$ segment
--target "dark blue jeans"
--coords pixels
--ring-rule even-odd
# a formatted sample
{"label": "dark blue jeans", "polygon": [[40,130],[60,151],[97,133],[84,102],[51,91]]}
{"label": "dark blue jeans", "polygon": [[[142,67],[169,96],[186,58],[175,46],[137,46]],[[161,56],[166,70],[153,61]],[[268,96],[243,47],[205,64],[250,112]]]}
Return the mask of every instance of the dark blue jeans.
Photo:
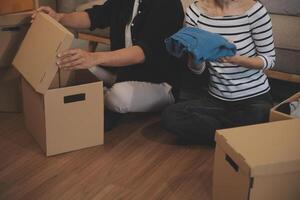
{"label": "dark blue jeans", "polygon": [[220,129],[241,126],[260,123],[267,122],[269,117],[269,111],[273,104],[272,99],[269,93],[245,100],[230,102],[221,100],[208,95],[198,100],[187,101],[169,106],[164,111],[162,115],[162,124],[164,128],[180,137],[181,138],[205,144],[212,144],[214,141],[215,130]]}

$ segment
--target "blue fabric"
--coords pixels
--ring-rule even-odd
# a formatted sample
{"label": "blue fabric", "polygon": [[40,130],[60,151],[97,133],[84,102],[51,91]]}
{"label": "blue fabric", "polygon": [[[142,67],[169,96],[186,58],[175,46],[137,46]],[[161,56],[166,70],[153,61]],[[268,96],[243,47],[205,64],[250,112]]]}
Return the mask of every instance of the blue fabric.
{"label": "blue fabric", "polygon": [[198,64],[204,61],[215,61],[219,58],[227,56],[234,56],[236,53],[236,46],[228,41],[223,37],[221,35],[209,32],[198,28],[190,27],[183,28],[173,35],[165,40],[166,47],[168,52],[172,55],[178,57],[178,58],[182,56],[186,53],[190,53],[193,55],[194,63]]}

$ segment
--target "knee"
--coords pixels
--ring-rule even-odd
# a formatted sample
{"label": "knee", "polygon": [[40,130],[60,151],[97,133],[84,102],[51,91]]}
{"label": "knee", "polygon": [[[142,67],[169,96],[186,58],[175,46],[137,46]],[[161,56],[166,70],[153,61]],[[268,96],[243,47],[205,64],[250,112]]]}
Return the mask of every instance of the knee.
{"label": "knee", "polygon": [[242,118],[243,122],[242,126],[243,125],[247,125],[251,124],[264,123],[269,121],[269,113],[272,106],[271,104],[256,104],[254,105],[250,105],[250,107],[246,110],[247,114],[246,116]]}
{"label": "knee", "polygon": [[214,133],[217,127],[220,127],[219,121],[211,117],[204,114],[199,113],[195,114],[188,109],[186,109],[185,105],[181,104],[176,104],[168,107],[163,111],[161,119],[161,123],[162,127],[179,137],[179,138],[201,143],[206,144],[212,143],[214,140]]}
{"label": "knee", "polygon": [[114,86],[106,92],[105,97],[105,103],[107,108],[115,112],[121,113],[136,112],[140,112],[159,111],[164,107],[174,102],[174,98],[170,91],[171,91],[171,87],[167,86],[164,84],[154,84],[142,82],[127,81],[129,82],[123,82],[114,84]]}
{"label": "knee", "polygon": [[130,110],[130,106],[132,97],[132,93],[131,88],[126,85],[126,83],[116,83],[118,84],[114,84],[114,86],[106,92],[105,97],[105,106],[110,110],[119,113],[128,113]]}

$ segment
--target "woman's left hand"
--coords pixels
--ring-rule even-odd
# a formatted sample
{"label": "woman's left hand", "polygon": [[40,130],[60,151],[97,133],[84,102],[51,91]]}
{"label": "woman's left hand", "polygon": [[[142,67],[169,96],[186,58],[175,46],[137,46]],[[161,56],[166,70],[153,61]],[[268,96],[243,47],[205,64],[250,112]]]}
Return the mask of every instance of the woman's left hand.
{"label": "woman's left hand", "polygon": [[96,65],[96,54],[79,49],[72,49],[59,54],[58,55],[57,65],[62,69],[67,70],[69,70],[86,69],[92,67]]}
{"label": "woman's left hand", "polygon": [[223,63],[229,63],[236,64],[238,61],[240,57],[241,56],[236,55],[235,56],[231,56],[230,58],[230,56],[224,57],[218,59],[218,62]]}
{"label": "woman's left hand", "polygon": [[218,59],[217,61],[221,63],[229,63],[240,66],[248,68],[260,70],[263,69],[264,65],[263,59],[257,56],[251,57],[236,55],[235,56],[229,57],[223,57]]}

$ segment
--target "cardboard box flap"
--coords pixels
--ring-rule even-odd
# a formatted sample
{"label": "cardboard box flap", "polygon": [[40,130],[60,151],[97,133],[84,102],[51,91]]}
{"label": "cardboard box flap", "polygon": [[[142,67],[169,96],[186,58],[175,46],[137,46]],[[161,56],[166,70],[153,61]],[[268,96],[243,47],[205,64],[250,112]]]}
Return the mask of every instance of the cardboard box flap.
{"label": "cardboard box flap", "polygon": [[221,132],[225,129],[221,130],[217,130],[216,137],[215,135],[215,140],[219,147],[225,152],[226,156],[224,159],[236,170],[234,171],[240,171],[247,176],[250,176],[250,168],[246,162],[244,157],[229,145],[226,136],[225,138],[222,134],[218,133]]}
{"label": "cardboard box flap", "polygon": [[0,15],[5,15],[5,14],[21,12],[32,10],[34,10],[36,7],[36,1],[34,0],[11,0],[7,1],[3,0],[1,1],[0,2]]}
{"label": "cardboard box flap", "polygon": [[292,173],[300,170],[300,147],[299,143],[300,139],[300,119],[289,120],[255,125],[219,130],[217,131],[217,142],[221,140],[219,138],[223,138],[232,149],[234,152],[238,152],[245,160],[245,161],[251,170],[251,177],[275,174]]}
{"label": "cardboard box flap", "polygon": [[297,93],[291,97],[284,101],[280,103],[273,107],[270,111],[270,121],[273,121],[286,120],[295,118],[297,118],[293,116],[285,113],[283,113],[277,110],[279,106],[280,106],[285,103],[289,103],[294,101],[298,101],[300,98],[300,92]]}
{"label": "cardboard box flap", "polygon": [[277,111],[277,108],[281,105],[285,103],[289,103],[294,101],[298,101],[300,98],[300,92],[297,93],[291,97],[282,102],[275,106],[270,110],[275,111]]}
{"label": "cardboard box flap", "polygon": [[32,12],[21,12],[23,13],[12,14],[0,16],[0,27],[2,28],[16,26],[25,25],[29,25],[31,20],[31,15],[34,13]]}
{"label": "cardboard box flap", "polygon": [[43,13],[39,13],[34,21],[27,34],[13,62],[13,64],[23,76],[31,85],[37,92],[45,94],[48,89],[55,75],[58,70],[56,63],[58,53],[70,48],[71,45],[74,38],[73,34],[56,21],[49,16]]}

